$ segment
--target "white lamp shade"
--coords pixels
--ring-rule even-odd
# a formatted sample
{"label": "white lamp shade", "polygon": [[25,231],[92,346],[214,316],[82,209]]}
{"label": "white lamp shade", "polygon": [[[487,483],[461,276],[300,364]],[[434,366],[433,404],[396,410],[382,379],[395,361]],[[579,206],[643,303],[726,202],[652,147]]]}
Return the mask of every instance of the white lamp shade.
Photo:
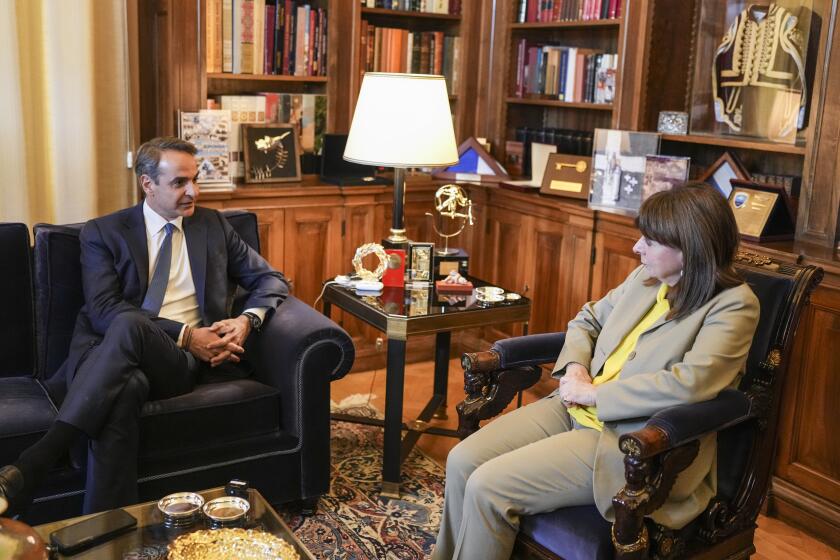
{"label": "white lamp shade", "polygon": [[344,160],[362,164],[401,168],[414,167],[441,167],[456,164],[458,157],[447,90],[443,76],[391,73],[375,73],[367,72],[364,76],[344,153]]}

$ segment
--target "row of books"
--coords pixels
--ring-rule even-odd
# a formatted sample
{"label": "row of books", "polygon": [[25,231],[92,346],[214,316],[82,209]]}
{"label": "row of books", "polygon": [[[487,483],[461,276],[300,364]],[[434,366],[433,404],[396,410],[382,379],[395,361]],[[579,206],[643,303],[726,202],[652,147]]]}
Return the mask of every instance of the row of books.
{"label": "row of books", "polygon": [[462,0],[360,0],[363,7],[419,12],[457,15],[461,13],[461,4]]}
{"label": "row of books", "polygon": [[590,49],[549,45],[528,46],[526,39],[521,39],[517,45],[517,60],[515,90],[514,94],[518,97],[542,97],[569,102],[608,103],[613,102],[618,58],[616,54],[605,53]]}
{"label": "row of books", "polygon": [[515,128],[515,140],[521,142],[526,146],[533,142],[557,146],[558,153],[586,156],[591,156],[594,133],[592,130],[584,130],[553,128],[549,127],[541,128],[533,128],[524,126]]}
{"label": "row of books", "polygon": [[[181,113],[179,136],[208,148],[212,156],[200,157],[199,181],[203,183],[230,184],[244,176],[244,160],[241,142],[241,124],[252,124],[290,123],[296,127],[301,154],[320,153],[323,143],[323,136],[326,130],[326,118],[327,104],[325,94],[260,93],[253,95],[223,95],[207,100],[207,109],[196,113]],[[220,154],[219,142],[223,142],[226,148],[224,156]]]}
{"label": "row of books", "polygon": [[618,18],[621,14],[621,0],[519,0],[517,15],[517,23],[571,21],[583,21]]}
{"label": "row of books", "polygon": [[445,75],[449,92],[455,92],[460,78],[460,66],[461,38],[457,36],[449,36],[440,31],[413,32],[406,29],[374,26],[363,20],[361,30],[361,71],[390,72],[402,72]]}
{"label": "row of books", "polygon": [[276,74],[302,76],[325,76],[327,67],[327,15],[325,10],[302,0],[206,0],[206,72],[211,73],[261,74]]}

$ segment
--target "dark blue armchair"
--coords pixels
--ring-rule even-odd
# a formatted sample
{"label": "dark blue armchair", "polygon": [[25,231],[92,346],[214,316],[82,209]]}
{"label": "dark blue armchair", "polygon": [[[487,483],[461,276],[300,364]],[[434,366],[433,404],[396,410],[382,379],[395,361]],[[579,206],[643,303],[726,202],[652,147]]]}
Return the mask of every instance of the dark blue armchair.
{"label": "dark blue armchair", "polygon": [[[255,355],[255,377],[198,385],[192,393],[169,399],[146,402],[142,413],[138,487],[141,500],[153,500],[172,492],[221,486],[232,478],[245,478],[271,502],[299,502],[306,511],[315,509],[318,498],[329,490],[330,464],[329,383],[350,371],[355,355],[351,339],[339,326],[291,295],[267,324]],[[67,354],[76,316],[83,302],[81,283],[79,234],[80,226],[36,225],[34,247],[30,247],[29,232],[24,224],[0,224],[0,258],[5,272],[0,276],[0,357],[0,465],[12,462],[21,451],[42,436],[57,414],[46,388]],[[84,491],[85,449],[80,445],[52,474],[23,518],[32,524],[80,514]],[[240,211],[224,212],[227,219],[248,244],[260,250],[256,215]]]}
{"label": "dark blue armchair", "polygon": [[[625,486],[613,499],[616,516],[614,525],[604,520],[594,506],[564,508],[544,514],[523,517],[513,557],[523,559],[587,560],[657,558],[745,558],[754,551],[753,540],[757,516],[767,493],[771,478],[781,389],[796,326],[811,293],[823,276],[822,268],[779,263],[767,257],[741,252],[736,265],[761,302],[760,319],[739,388],[726,390],[710,401],[664,409],[649,419],[644,429],[623,435],[618,443],[625,456]],[[541,376],[541,365],[554,362],[565,339],[563,332],[513,338],[496,342],[490,351],[463,355],[466,399],[457,406],[462,438],[479,429],[479,422],[499,414],[518,392],[534,384]],[[688,467],[697,453],[701,435],[718,433],[718,493],[699,517],[681,530],[669,530],[646,517],[663,504],[679,472]]]}

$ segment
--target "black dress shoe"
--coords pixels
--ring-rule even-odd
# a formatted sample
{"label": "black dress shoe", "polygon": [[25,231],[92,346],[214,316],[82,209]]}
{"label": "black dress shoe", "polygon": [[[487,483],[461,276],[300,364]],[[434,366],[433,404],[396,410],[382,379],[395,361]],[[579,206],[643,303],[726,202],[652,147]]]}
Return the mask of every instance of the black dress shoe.
{"label": "black dress shoe", "polygon": [[18,468],[12,465],[8,465],[0,468],[0,515],[10,516],[20,512],[16,511],[23,506],[25,501],[23,498],[24,488],[25,487],[23,474]]}

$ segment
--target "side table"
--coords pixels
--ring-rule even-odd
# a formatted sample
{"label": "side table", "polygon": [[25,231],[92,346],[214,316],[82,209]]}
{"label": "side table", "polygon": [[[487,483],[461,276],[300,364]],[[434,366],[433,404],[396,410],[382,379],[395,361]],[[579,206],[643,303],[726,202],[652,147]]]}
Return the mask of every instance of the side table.
{"label": "side table", "polygon": [[[433,286],[416,287],[384,288],[381,294],[376,296],[358,295],[354,289],[330,283],[324,290],[324,314],[329,317],[333,305],[369,324],[387,336],[385,420],[334,413],[333,419],[384,426],[384,439],[382,485],[382,496],[399,497],[401,465],[423,433],[453,437],[457,437],[457,431],[427,426],[427,422],[439,411],[446,408],[451,331],[510,322],[524,322],[526,335],[532,301],[524,297],[492,304],[479,303],[473,294],[438,294]],[[407,423],[402,422],[406,343],[409,336],[435,333],[435,358],[433,395],[415,421]],[[491,285],[477,278],[468,277],[475,287]],[[402,430],[407,430],[406,437],[402,437]]]}

